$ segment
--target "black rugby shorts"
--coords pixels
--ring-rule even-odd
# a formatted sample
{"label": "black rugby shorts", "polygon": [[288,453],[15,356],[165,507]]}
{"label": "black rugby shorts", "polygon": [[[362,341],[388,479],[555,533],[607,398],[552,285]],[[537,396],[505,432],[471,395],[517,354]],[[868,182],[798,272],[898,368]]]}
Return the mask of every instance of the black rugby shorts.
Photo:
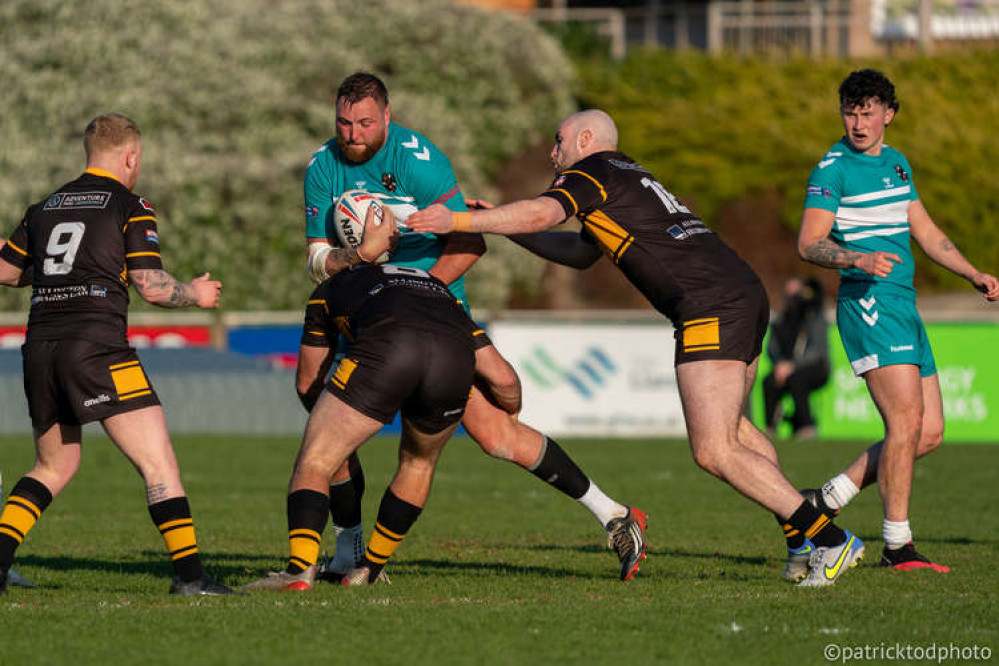
{"label": "black rugby shorts", "polygon": [[43,432],[56,424],[77,426],[126,412],[161,404],[133,348],[125,346],[110,346],[86,340],[68,339],[55,341],[46,340],[30,341],[22,346],[25,391],[33,427]]}
{"label": "black rugby shorts", "polygon": [[769,320],[769,302],[763,285],[758,282],[740,285],[736,288],[718,292],[710,297],[699,296],[700,305],[696,308],[683,308],[683,315],[675,323],[674,335],[676,340],[675,364],[704,360],[738,360],[749,364],[760,355]]}
{"label": "black rugby shorts", "polygon": [[383,423],[390,423],[398,410],[422,432],[436,433],[461,420],[471,388],[474,369],[474,352],[471,340],[462,340],[452,336],[431,334],[424,331],[396,325],[379,331],[366,330],[351,346],[348,353],[325,386],[327,390],[353,408]]}

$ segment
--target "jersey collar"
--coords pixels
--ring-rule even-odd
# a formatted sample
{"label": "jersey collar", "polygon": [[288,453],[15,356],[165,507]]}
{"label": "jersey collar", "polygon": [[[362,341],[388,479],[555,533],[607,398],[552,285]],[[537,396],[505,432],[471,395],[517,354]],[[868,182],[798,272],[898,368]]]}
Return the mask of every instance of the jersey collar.
{"label": "jersey collar", "polygon": [[121,183],[120,179],[111,173],[107,171],[101,169],[95,168],[85,168],[85,173],[101,177],[109,178]]}

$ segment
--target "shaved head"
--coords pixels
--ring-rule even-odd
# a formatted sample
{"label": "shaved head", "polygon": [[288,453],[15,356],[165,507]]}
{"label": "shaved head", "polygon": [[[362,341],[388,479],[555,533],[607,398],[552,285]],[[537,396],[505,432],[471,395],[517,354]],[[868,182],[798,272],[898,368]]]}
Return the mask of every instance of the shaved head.
{"label": "shaved head", "polygon": [[566,118],[560,125],[556,134],[556,142],[550,157],[557,172],[562,172],[576,162],[597,152],[617,150],[618,134],[614,120],[604,111],[597,109],[591,109],[576,113]]}
{"label": "shaved head", "polygon": [[618,141],[618,131],[612,118],[604,111],[597,109],[592,109],[575,113],[565,121],[571,123],[577,133],[589,129],[593,135],[594,152],[602,150],[616,150]]}

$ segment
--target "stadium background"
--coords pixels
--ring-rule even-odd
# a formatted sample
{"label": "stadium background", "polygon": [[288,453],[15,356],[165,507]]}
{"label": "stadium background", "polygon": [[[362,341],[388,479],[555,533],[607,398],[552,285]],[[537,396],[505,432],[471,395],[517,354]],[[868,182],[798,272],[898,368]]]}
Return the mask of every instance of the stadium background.
{"label": "stadium background", "polygon": [[[7,236],[26,206],[77,174],[84,159],[79,133],[93,115],[113,108],[137,119],[146,136],[143,174],[136,189],[157,205],[167,269],[184,279],[208,270],[226,284],[221,313],[167,313],[133,302],[131,336],[163,399],[172,433],[209,433],[209,438],[184,440],[185,481],[209,496],[210,444],[236,453],[244,435],[280,435],[287,466],[305,417],[291,389],[301,307],[311,290],[304,269],[301,181],[310,154],[332,134],[331,90],[342,77],[361,67],[386,75],[396,121],[422,131],[450,156],[466,194],[499,202],[536,193],[548,184],[550,136],[561,117],[580,106],[602,106],[620,123],[622,149],[648,166],[761,272],[774,302],[784,277],[810,272],[795,256],[794,241],[807,172],[840,133],[834,89],[848,69],[871,65],[888,71],[900,89],[902,109],[888,138],[911,158],[927,209],[975,264],[999,271],[999,194],[991,167],[999,162],[994,126],[999,110],[994,2],[934,2],[938,16],[952,20],[970,7],[973,29],[928,44],[918,30],[918,0],[787,2],[480,2],[519,6],[518,11],[488,11],[443,0],[267,3],[262,0],[120,4],[111,0],[11,0],[0,5],[0,138],[0,234]],[[582,273],[545,265],[503,239],[489,238],[490,251],[470,272],[470,299],[524,379],[530,422],[562,416],[551,432],[596,437],[596,447],[670,456],[631,436],[681,439],[670,366],[671,332],[606,262]],[[941,372],[948,422],[947,442],[997,442],[999,315],[960,281],[917,254],[917,283]],[[772,591],[773,570],[752,581],[762,556],[701,553],[716,530],[765,529],[734,496],[713,497],[711,482],[678,465],[657,474],[655,487],[684,489],[691,513],[684,517],[659,514],[672,533],[654,562],[682,561],[687,579],[746,581],[753,592],[721,590],[722,607],[743,608],[751,596],[811,616],[813,608]],[[862,384],[850,377],[833,334],[834,378],[820,397],[820,434],[831,446],[788,452],[794,470],[818,479],[839,457],[881,434]],[[21,388],[19,353],[28,294],[4,290],[0,297],[0,436],[0,465],[10,478],[26,469],[28,423]],[[953,505],[970,492],[976,507],[994,505],[994,455],[955,445],[953,456],[922,463],[916,473]],[[994,640],[994,592],[980,596],[979,582],[961,579],[958,596],[932,582],[916,590],[915,613],[937,612],[971,627],[967,639]],[[922,516],[968,570],[995,557],[994,522],[961,523],[936,505],[921,505]],[[774,5],[805,7],[822,22],[780,33],[750,19]],[[863,51],[851,50],[856,13],[874,5],[887,7],[879,33],[869,31]],[[278,553],[285,468],[267,475],[277,489],[266,497],[277,528],[264,536]],[[240,531],[206,511],[206,533],[220,535],[216,549],[246,548]],[[265,476],[248,488],[221,490],[217,503],[242,516]],[[743,16],[743,22],[716,35],[701,24],[709,6]],[[585,598],[602,595],[625,616],[644,601],[630,590],[615,596],[594,585]],[[572,547],[560,574],[592,552],[592,534],[564,536]],[[113,466],[97,453],[96,473],[78,483],[81,506]],[[714,626],[696,620],[681,629],[702,656]],[[33,556],[27,572],[59,575],[58,557]],[[505,476],[511,493],[540,506],[537,489]],[[680,9],[699,8],[685,39],[679,39]],[[522,561],[487,538],[488,559]],[[980,482],[965,490],[961,461],[971,460]],[[612,456],[578,445],[572,451],[608,466]],[[234,579],[261,563],[255,555],[228,568]],[[534,557],[560,534],[531,534]],[[717,586],[683,600],[714,606]],[[490,523],[490,533],[521,535],[522,526]],[[511,577],[537,578],[535,560],[528,560]],[[755,552],[774,554],[763,537],[748,537]],[[75,569],[103,569],[75,563],[62,581],[73,591]],[[876,493],[868,493],[868,518],[877,524]],[[628,490],[635,469],[609,483]],[[795,618],[768,608],[775,627]],[[663,12],[650,32],[647,12],[654,6]],[[899,597],[914,594],[908,586],[887,584]],[[150,540],[146,559],[158,562],[158,545]],[[668,587],[678,580],[669,572],[653,579]],[[142,576],[149,563],[119,567]],[[612,640],[605,656],[629,652]],[[59,534],[58,521],[33,538]],[[832,291],[836,276],[815,270]],[[540,343],[539,327],[559,342]],[[729,500],[734,518],[715,509]],[[416,534],[410,552],[425,553]],[[725,638],[742,631],[734,619]],[[661,642],[640,655],[661,654]]]}

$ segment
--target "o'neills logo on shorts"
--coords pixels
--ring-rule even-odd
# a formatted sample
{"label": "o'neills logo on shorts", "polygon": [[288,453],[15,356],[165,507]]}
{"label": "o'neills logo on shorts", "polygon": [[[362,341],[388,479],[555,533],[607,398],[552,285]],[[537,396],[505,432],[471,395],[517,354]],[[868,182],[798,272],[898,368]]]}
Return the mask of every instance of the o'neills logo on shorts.
{"label": "o'neills logo on shorts", "polygon": [[83,404],[86,407],[91,407],[103,403],[109,402],[112,400],[111,397],[106,394],[102,394],[98,396],[84,401]]}

